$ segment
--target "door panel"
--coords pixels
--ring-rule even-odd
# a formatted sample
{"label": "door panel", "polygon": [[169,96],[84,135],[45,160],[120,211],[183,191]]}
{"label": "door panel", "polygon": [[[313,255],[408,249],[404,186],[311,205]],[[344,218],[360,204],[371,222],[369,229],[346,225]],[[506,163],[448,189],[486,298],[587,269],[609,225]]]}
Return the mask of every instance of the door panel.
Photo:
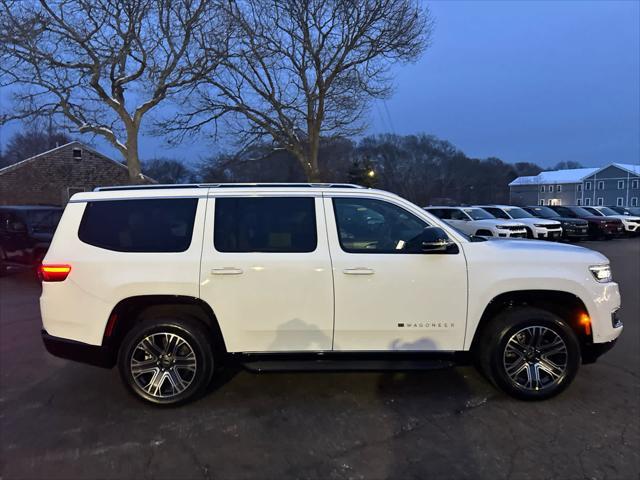
{"label": "door panel", "polygon": [[[213,309],[219,322],[228,352],[322,351],[331,349],[333,329],[333,284],[322,199],[313,197],[285,197],[265,194],[258,197],[232,197],[247,199],[238,203],[222,197],[209,199],[203,248],[200,281],[200,295]],[[283,205],[287,198],[307,198],[316,219],[311,219],[301,210]],[[309,225],[316,229],[310,237]],[[221,206],[216,213],[216,202]]]}
{"label": "door panel", "polygon": [[[393,211],[365,213],[367,208],[378,209],[373,204],[359,205],[359,198],[347,197],[351,204],[350,211],[363,213],[367,218],[366,222],[358,222],[348,210],[339,211],[331,198],[324,199],[335,284],[335,316],[334,351],[417,351],[458,350],[463,348],[467,308],[467,278],[466,263],[462,249],[455,254],[389,253],[402,248],[415,233],[413,224],[402,218],[402,226],[384,225]],[[376,232],[396,231],[396,235],[386,233],[381,248],[369,237]],[[426,217],[418,217],[412,213],[405,212],[426,226]],[[343,218],[339,236],[336,222],[336,214]],[[347,223],[349,231],[343,226]]]}

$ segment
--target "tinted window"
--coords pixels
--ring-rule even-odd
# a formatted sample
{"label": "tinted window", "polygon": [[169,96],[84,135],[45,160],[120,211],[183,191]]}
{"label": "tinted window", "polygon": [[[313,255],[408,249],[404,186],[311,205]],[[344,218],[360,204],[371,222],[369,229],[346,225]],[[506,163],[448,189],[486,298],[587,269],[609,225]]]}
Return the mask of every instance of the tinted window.
{"label": "tinted window", "polygon": [[152,200],[125,200],[88,202],[79,229],[79,237],[83,242],[106,249],[124,252],[179,252],[187,250],[191,242],[194,221],[197,204],[197,199],[156,199]]}
{"label": "tinted window", "polygon": [[402,208],[387,202],[371,199],[334,198],[333,202],[340,244],[345,252],[358,253],[404,253],[410,249],[428,224]]}
{"label": "tinted window", "polygon": [[584,207],[584,211],[585,209],[589,214],[597,216],[603,216],[603,214],[598,210],[594,208],[590,207]]}
{"label": "tinted window", "polygon": [[572,211],[567,208],[563,207],[555,207],[554,211],[555,210],[558,213],[565,216],[566,217],[574,217],[576,216]]}
{"label": "tinted window", "polygon": [[526,209],[529,212],[538,217],[547,218],[553,218],[561,216],[556,212],[550,208],[541,206],[542,207],[530,207]]}
{"label": "tinted window", "polygon": [[584,208],[580,207],[569,207],[568,209],[578,216],[593,216],[593,214],[592,214]]}
{"label": "tinted window", "polygon": [[214,243],[216,250],[222,252],[313,252],[317,245],[317,236],[314,198],[310,197],[289,198],[275,197],[264,197],[260,198],[217,198],[215,202]]}
{"label": "tinted window", "polygon": [[464,209],[464,212],[468,215],[474,220],[492,219],[496,218],[494,216],[483,209],[479,208],[471,208],[467,209]]}
{"label": "tinted window", "polygon": [[450,219],[451,217],[451,211],[448,209],[428,209],[427,211],[433,215],[441,219]]}
{"label": "tinted window", "polygon": [[502,219],[508,219],[510,218],[508,214],[507,214],[503,211],[501,209],[488,207],[483,207],[483,210],[485,210],[494,216],[494,217]]}
{"label": "tinted window", "polygon": [[53,233],[55,230],[60,220],[62,213],[62,209],[57,209],[55,210],[32,210],[27,213],[28,222],[33,232],[38,233]]}
{"label": "tinted window", "polygon": [[533,216],[528,212],[521,208],[517,207],[512,207],[514,208],[506,208],[505,210],[509,217],[513,219],[528,218],[533,218]]}
{"label": "tinted window", "polygon": [[454,209],[455,210],[450,210],[451,213],[450,218],[453,220],[469,221],[469,218],[465,213],[460,210]]}
{"label": "tinted window", "polygon": [[601,214],[606,216],[613,215],[617,215],[618,213],[612,209],[608,207],[602,207],[597,210],[601,213]]}

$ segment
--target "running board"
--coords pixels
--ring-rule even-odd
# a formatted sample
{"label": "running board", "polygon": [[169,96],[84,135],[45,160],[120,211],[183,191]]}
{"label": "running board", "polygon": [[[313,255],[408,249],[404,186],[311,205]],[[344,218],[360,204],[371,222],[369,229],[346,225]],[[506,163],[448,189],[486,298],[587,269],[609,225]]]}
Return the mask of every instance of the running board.
{"label": "running board", "polygon": [[431,370],[448,368],[456,365],[456,362],[443,360],[339,360],[323,359],[321,360],[261,360],[241,362],[241,365],[248,370],[257,373],[268,372],[325,371],[408,371]]}

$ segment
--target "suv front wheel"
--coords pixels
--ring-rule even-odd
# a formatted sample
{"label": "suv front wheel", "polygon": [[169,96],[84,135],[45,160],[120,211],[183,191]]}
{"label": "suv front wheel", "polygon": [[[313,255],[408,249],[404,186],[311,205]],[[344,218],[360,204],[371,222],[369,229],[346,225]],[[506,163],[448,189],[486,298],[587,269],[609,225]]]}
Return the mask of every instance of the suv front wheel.
{"label": "suv front wheel", "polygon": [[552,397],[563,391],[574,379],[580,364],[580,346],[575,334],[566,322],[552,312],[532,307],[509,309],[495,317],[483,332],[477,353],[480,367],[484,374],[498,387],[514,397],[526,400],[540,400]]}
{"label": "suv front wheel", "polygon": [[148,319],[134,326],[124,339],[118,357],[118,364],[121,376],[124,382],[135,395],[144,400],[159,405],[173,405],[185,402],[194,398],[205,390],[209,383],[213,374],[214,360],[211,344],[207,332],[198,322],[188,319]]}

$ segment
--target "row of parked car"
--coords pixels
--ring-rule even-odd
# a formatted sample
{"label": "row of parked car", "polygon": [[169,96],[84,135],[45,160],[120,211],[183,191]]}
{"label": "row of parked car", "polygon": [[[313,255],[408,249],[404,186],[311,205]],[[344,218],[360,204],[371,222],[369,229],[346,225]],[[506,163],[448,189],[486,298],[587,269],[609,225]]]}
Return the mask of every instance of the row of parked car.
{"label": "row of parked car", "polygon": [[[626,235],[636,235],[640,233],[640,207],[538,206],[519,207],[500,205],[481,205],[477,206],[430,206],[425,209],[467,234],[508,238],[520,237],[537,239],[578,241],[582,239],[609,238]],[[57,207],[39,206],[0,206],[0,275],[16,269],[39,264],[46,253],[63,210]]]}
{"label": "row of parked car", "polygon": [[480,205],[476,206],[430,206],[423,208],[468,235],[487,236],[505,238],[529,238],[534,239],[579,241],[585,239],[595,239],[621,237],[627,235],[638,235],[640,231],[640,213],[623,207],[585,206],[532,206],[522,207],[502,205]]}

